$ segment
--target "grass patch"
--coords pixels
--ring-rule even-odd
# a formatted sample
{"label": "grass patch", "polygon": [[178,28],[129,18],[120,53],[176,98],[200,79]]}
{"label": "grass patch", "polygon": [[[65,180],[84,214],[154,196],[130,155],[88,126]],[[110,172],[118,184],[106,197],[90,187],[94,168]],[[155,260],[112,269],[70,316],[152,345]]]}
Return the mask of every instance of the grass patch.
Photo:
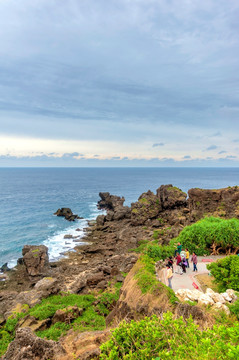
{"label": "grass patch", "polygon": [[215,283],[214,280],[216,279],[212,276],[207,275],[209,274],[199,274],[201,275],[196,275],[196,278],[200,285],[203,291],[204,292],[205,292],[207,288],[211,288],[213,291],[218,292],[219,292],[218,287]]}

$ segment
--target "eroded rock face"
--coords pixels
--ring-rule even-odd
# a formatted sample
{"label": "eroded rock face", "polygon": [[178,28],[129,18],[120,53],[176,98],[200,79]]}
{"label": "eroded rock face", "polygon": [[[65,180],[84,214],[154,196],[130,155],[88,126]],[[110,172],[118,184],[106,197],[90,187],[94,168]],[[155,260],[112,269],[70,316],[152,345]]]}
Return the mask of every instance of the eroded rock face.
{"label": "eroded rock face", "polygon": [[[147,193],[143,193],[139,198],[137,202],[131,204],[131,221],[132,225],[143,225],[149,220],[155,219],[157,222],[157,217],[161,217],[161,214],[165,214],[167,218],[171,217],[175,218],[175,213],[172,217],[171,214],[167,214],[167,211],[172,210],[179,209],[183,209],[187,204],[186,198],[187,194],[183,192],[179,189],[170,185],[163,185],[157,189],[157,193],[156,195],[149,190]],[[179,214],[177,214],[176,219],[172,220],[172,224],[178,221],[180,224],[180,216],[181,218],[181,222],[185,222],[185,219],[183,217],[183,211]]]}
{"label": "eroded rock face", "polygon": [[165,185],[159,186],[161,187],[157,189],[157,196],[160,200],[163,209],[173,209],[179,207],[185,207],[187,204],[186,197],[187,199],[187,194],[183,192],[183,191],[176,187],[172,186],[172,184],[168,184],[170,185]]}
{"label": "eroded rock face", "polygon": [[114,195],[112,195],[108,192],[100,192],[99,195],[101,199],[98,203],[98,208],[101,209],[111,210],[115,211],[116,208],[121,207],[122,207],[125,200],[125,198]]}
{"label": "eroded rock face", "polygon": [[15,340],[11,342],[6,353],[2,358],[2,360],[49,360],[49,359],[53,360],[57,360],[62,358],[66,353],[62,346],[58,343],[53,341],[48,341],[40,338],[35,335],[30,328],[23,328],[17,330]]}
{"label": "eroded rock face", "polygon": [[239,217],[239,187],[235,186],[222,189],[212,190],[194,188],[189,190],[188,193],[189,198],[188,201],[189,207],[191,212],[196,212],[199,217],[206,213],[213,214],[217,216],[223,216],[230,217],[234,216]]}
{"label": "eroded rock face", "polygon": [[57,216],[63,217],[67,220],[70,221],[74,221],[76,219],[82,219],[82,218],[75,214],[73,214],[72,210],[69,208],[63,208],[59,209],[53,214]]}
{"label": "eroded rock face", "polygon": [[30,245],[25,245],[22,251],[23,257],[23,264],[25,265],[27,274],[32,277],[35,277],[44,275],[49,273],[50,268],[49,264],[48,249],[46,246],[42,245],[38,246]]}

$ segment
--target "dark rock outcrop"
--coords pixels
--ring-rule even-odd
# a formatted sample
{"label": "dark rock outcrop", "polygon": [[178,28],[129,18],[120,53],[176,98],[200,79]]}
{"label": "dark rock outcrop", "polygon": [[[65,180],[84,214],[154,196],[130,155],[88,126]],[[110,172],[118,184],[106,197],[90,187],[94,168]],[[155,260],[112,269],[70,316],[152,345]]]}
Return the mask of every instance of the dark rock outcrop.
{"label": "dark rock outcrop", "polygon": [[119,207],[122,207],[125,200],[125,198],[114,195],[112,195],[108,192],[100,192],[99,195],[101,199],[102,200],[98,201],[98,205],[97,205],[99,209],[114,210]]}
{"label": "dark rock outcrop", "polygon": [[188,202],[191,215],[197,219],[202,217],[202,216],[211,214],[212,215],[226,217],[239,217],[239,187],[237,186],[213,190],[193,188],[188,191]]}
{"label": "dark rock outcrop", "polygon": [[7,263],[6,263],[1,266],[3,267],[0,267],[0,272],[4,272],[3,273],[11,270],[9,269],[11,268],[9,268]]}
{"label": "dark rock outcrop", "polygon": [[124,197],[121,198],[121,197],[113,195],[107,192],[103,193],[98,193],[101,198],[97,205],[99,209],[103,209],[107,210],[107,214],[105,215],[99,215],[96,220],[97,225],[98,227],[102,227],[104,225],[105,221],[111,221],[115,220],[118,221],[127,218],[129,219],[130,217],[131,212],[129,207],[127,206],[123,206],[124,201],[125,201]]}
{"label": "dark rock outcrop", "polygon": [[25,266],[27,274],[31,277],[36,277],[46,275],[49,273],[50,268],[49,264],[48,249],[46,246],[42,245],[38,246],[32,245],[25,245],[22,251],[23,257],[23,263]]}
{"label": "dark rock outcrop", "polygon": [[59,209],[53,214],[57,216],[64,217],[66,220],[71,221],[75,221],[75,219],[82,219],[82,217],[77,216],[79,215],[73,214],[73,213],[71,209],[69,208],[63,208]]}
{"label": "dark rock outcrop", "polygon": [[156,195],[149,190],[148,192],[141,195],[136,203],[132,203],[131,208],[131,221],[132,225],[141,225],[145,224],[149,220],[157,220],[157,216],[158,217],[167,210],[171,210],[180,209],[188,204],[187,203],[186,198],[187,194],[183,192],[179,189],[170,185],[163,185],[157,189],[157,193]]}
{"label": "dark rock outcrop", "polygon": [[184,206],[184,208],[187,204],[187,194],[178,188],[171,185],[165,185],[159,186],[161,187],[157,189],[157,196],[159,199],[162,206],[162,209],[173,209]]}

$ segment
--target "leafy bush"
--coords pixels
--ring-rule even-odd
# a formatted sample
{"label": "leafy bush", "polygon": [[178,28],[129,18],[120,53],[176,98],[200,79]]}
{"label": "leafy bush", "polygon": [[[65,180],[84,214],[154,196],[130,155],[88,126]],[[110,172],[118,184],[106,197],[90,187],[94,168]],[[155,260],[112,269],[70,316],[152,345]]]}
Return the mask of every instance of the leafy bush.
{"label": "leafy bush", "polygon": [[219,291],[224,291],[227,289],[233,289],[239,291],[239,256],[233,255],[226,257],[217,261],[207,265],[207,269],[208,268],[215,279],[215,281],[218,285]]}
{"label": "leafy bush", "polygon": [[111,339],[101,346],[101,351],[100,360],[116,360],[120,359],[135,360],[145,360],[158,359],[163,360],[168,359],[181,360],[185,359],[192,360],[213,360],[218,358],[222,360],[239,358],[239,348],[238,344],[239,330],[239,323],[235,323],[232,327],[226,327],[222,325],[213,327],[213,329],[209,329],[202,331],[193,322],[191,317],[186,323],[182,318],[174,319],[172,313],[166,313],[161,320],[154,315],[152,318],[146,318],[138,322],[133,321],[129,324],[123,321],[112,333]]}
{"label": "leafy bush", "polygon": [[159,261],[157,260],[161,259],[162,255],[161,247],[159,245],[153,244],[149,244],[146,249],[145,252],[149,257],[155,261]]}
{"label": "leafy bush", "polygon": [[233,304],[229,305],[228,304],[231,313],[237,316],[238,321],[239,319],[239,297]]}
{"label": "leafy bush", "polygon": [[212,217],[208,217],[210,218],[205,218],[191,225],[184,228],[177,238],[177,242],[178,241],[182,243],[184,247],[188,248],[191,253],[195,252],[199,255],[210,254],[213,250],[215,254],[220,253],[218,252],[225,253],[239,249],[239,219],[224,219]]}

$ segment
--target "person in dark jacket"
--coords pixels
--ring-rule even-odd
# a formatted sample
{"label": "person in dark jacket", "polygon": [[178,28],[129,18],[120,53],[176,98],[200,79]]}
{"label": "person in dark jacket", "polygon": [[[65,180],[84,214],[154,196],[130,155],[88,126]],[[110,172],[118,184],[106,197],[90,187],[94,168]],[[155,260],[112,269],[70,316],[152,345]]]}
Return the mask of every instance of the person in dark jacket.
{"label": "person in dark jacket", "polygon": [[176,260],[177,270],[176,272],[182,275],[183,274],[182,269],[182,265],[181,267],[182,263],[182,260],[180,255],[178,254],[180,253],[177,253]]}

